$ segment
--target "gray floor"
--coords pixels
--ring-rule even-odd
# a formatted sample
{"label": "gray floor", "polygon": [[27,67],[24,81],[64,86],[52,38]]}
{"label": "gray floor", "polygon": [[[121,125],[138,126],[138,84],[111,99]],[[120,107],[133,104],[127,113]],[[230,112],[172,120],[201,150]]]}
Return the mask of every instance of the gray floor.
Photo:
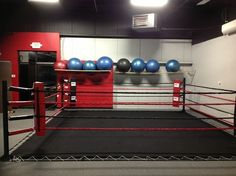
{"label": "gray floor", "polygon": [[[70,162],[68,161],[64,162],[60,162],[0,162],[0,175],[7,176],[11,176],[15,175],[20,176],[27,175],[42,176],[40,175],[61,176],[74,175],[78,176],[82,175],[83,176],[107,176],[105,175],[114,176],[119,176],[123,175],[136,176],[142,175],[143,176],[160,175],[164,176],[169,175],[179,175],[183,176],[188,175],[195,176],[210,176],[214,175],[229,176],[236,176],[236,161],[179,161],[96,161],[98,162],[92,161]],[[32,126],[32,120],[16,121],[8,125],[11,130],[16,129],[27,127],[27,128]],[[10,147],[12,147],[22,139],[26,135],[15,136],[10,138]],[[3,151],[2,134],[2,116],[0,113],[0,154],[2,155]],[[18,110],[17,114],[31,113],[31,110],[23,109],[25,110]]]}
{"label": "gray floor", "polygon": [[47,175],[54,176],[94,176],[150,176],[154,175],[167,176],[177,175],[182,176],[190,175],[188,176],[211,176],[215,175],[226,176],[231,176],[236,175],[236,162],[229,162],[231,161],[223,162],[219,161],[205,162],[186,162],[182,161],[174,162],[167,161],[159,162],[161,161],[156,162],[150,161],[143,162],[139,161],[138,162],[128,161],[108,162],[103,161],[99,162],[23,162],[19,163],[13,162],[0,163],[0,174],[4,176],[21,176],[26,175],[43,176]]}

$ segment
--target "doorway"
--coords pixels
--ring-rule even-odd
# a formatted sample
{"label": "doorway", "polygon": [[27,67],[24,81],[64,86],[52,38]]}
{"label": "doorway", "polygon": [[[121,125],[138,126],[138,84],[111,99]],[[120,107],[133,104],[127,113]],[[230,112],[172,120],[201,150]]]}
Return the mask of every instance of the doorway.
{"label": "doorway", "polygon": [[[57,81],[55,72],[53,66],[56,61],[56,52],[50,52],[24,51],[20,51],[18,52],[19,64],[19,86],[22,87],[32,87],[35,81],[39,81],[44,83],[45,89],[55,89],[56,87],[56,81]],[[33,98],[31,94],[30,93],[20,92],[19,96],[21,101],[27,100],[31,100]]]}

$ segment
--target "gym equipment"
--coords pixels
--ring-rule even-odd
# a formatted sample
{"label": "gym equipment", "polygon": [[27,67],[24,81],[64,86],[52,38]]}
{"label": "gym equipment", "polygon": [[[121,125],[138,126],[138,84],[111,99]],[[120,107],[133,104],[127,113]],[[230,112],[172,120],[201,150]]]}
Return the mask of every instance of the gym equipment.
{"label": "gym equipment", "polygon": [[144,70],[146,66],[144,61],[142,60],[144,59],[138,58],[137,58],[133,60],[131,64],[132,71],[136,72],[140,72],[144,71]]}
{"label": "gym equipment", "polygon": [[173,59],[171,60],[169,60],[166,64],[166,70],[169,72],[176,72],[180,70],[180,64],[177,60]]}
{"label": "gym equipment", "polygon": [[111,58],[106,56],[103,56],[101,57],[97,60],[96,65],[98,70],[108,70],[112,69],[113,63],[113,62]]}
{"label": "gym equipment", "polygon": [[82,62],[77,58],[73,58],[69,59],[69,60],[67,64],[68,69],[73,70],[82,70],[83,66]]}
{"label": "gym equipment", "polygon": [[83,70],[96,70],[96,65],[93,61],[89,60],[87,61],[85,61],[83,65]]}
{"label": "gym equipment", "polygon": [[67,67],[66,63],[63,61],[58,61],[54,63],[54,69],[66,69]]}
{"label": "gym equipment", "polygon": [[128,72],[131,66],[131,64],[129,60],[125,58],[120,59],[117,63],[117,70],[121,72]]}
{"label": "gym equipment", "polygon": [[146,71],[149,72],[154,73],[158,71],[159,71],[160,67],[160,66],[159,62],[153,59],[150,59],[146,64]]}

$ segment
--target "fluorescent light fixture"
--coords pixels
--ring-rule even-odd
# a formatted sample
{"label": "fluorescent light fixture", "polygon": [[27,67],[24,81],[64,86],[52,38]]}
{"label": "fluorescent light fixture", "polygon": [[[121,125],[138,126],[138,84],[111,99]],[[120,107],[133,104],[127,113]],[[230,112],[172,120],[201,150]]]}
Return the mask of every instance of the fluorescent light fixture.
{"label": "fluorescent light fixture", "polygon": [[28,2],[36,2],[49,3],[59,3],[59,0],[28,0]]}
{"label": "fluorescent light fixture", "polygon": [[222,33],[225,35],[235,34],[236,32],[236,19],[234,20],[222,25]]}
{"label": "fluorescent light fixture", "polygon": [[203,0],[197,3],[198,7],[200,5],[204,5],[210,1],[211,0]]}
{"label": "fluorescent light fixture", "polygon": [[135,6],[146,7],[161,7],[167,4],[168,2],[168,0],[130,0],[131,4]]}

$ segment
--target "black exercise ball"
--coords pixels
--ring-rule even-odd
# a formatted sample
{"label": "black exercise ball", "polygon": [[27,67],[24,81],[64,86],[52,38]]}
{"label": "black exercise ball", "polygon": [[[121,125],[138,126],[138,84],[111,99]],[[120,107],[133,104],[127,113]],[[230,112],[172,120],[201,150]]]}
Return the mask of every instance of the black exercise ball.
{"label": "black exercise ball", "polygon": [[117,70],[121,72],[128,72],[131,66],[131,64],[129,60],[125,58],[121,58],[123,59],[118,60],[117,65]]}

